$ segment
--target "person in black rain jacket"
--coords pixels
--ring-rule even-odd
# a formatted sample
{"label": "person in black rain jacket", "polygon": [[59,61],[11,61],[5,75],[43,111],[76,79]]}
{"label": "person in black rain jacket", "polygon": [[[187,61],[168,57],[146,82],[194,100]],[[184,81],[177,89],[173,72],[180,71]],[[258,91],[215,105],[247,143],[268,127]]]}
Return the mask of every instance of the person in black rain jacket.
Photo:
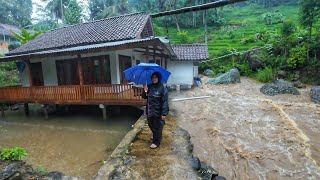
{"label": "person in black rain jacket", "polygon": [[168,102],[168,93],[166,87],[162,84],[161,79],[162,75],[158,72],[154,72],[151,77],[153,83],[147,86],[144,86],[144,92],[142,93],[142,97],[147,100],[147,105],[146,109],[148,124],[153,134],[153,138],[152,136],[153,141],[150,147],[150,148],[154,149],[158,147],[159,147],[160,144],[162,139],[162,133],[163,127],[165,123],[166,117],[168,114],[169,109]]}

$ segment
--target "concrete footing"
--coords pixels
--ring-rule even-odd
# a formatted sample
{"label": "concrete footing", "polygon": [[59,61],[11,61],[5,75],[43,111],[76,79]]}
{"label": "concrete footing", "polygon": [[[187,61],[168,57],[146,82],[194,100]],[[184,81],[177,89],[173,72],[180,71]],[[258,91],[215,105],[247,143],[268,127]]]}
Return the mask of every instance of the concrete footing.
{"label": "concrete footing", "polygon": [[44,114],[46,121],[48,118],[48,105],[44,104],[42,106],[44,110]]}
{"label": "concrete footing", "polygon": [[5,117],[4,107],[5,106],[0,104],[1,112],[1,117]]}
{"label": "concrete footing", "polygon": [[101,104],[100,103],[99,107],[102,111],[103,119],[105,122],[107,119],[107,109],[105,105]]}
{"label": "concrete footing", "polygon": [[146,123],[146,118],[142,115],[135,124],[132,130],[130,130],[120,143],[109,157],[104,163],[105,164],[101,167],[96,175],[93,179],[96,180],[101,180],[110,179],[114,173],[117,167],[119,167],[123,162],[123,157],[127,151],[130,145],[133,141],[137,135],[145,125]]}
{"label": "concrete footing", "polygon": [[24,103],[24,111],[26,116],[29,116],[29,104],[28,103]]}

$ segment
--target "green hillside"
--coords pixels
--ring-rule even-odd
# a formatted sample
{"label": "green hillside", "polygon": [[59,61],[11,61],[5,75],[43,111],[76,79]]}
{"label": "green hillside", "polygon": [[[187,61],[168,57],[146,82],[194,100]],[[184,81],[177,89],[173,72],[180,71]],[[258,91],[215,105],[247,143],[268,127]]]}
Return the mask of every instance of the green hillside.
{"label": "green hillside", "polygon": [[[250,49],[254,47],[259,47],[264,46],[265,42],[257,40],[250,40],[254,38],[255,34],[268,31],[279,31],[282,23],[275,24],[271,25],[266,24],[263,17],[266,13],[270,13],[279,12],[283,15],[285,20],[289,20],[293,22],[298,26],[298,19],[299,7],[296,5],[283,5],[276,7],[269,8],[265,8],[261,6],[255,5],[243,6],[245,7],[229,6],[222,9],[222,13],[225,20],[224,26],[220,27],[208,27],[208,36],[209,40],[208,42],[210,57],[216,57],[225,54],[228,49],[234,48],[238,51],[242,51]],[[200,28],[182,28],[181,31],[186,31],[188,36],[188,43],[203,43],[205,38],[205,32],[204,27]],[[181,43],[180,39],[178,35],[178,31],[176,27],[169,27],[169,37],[172,42],[177,44]],[[162,27],[158,27],[158,35],[165,35],[166,28]]]}

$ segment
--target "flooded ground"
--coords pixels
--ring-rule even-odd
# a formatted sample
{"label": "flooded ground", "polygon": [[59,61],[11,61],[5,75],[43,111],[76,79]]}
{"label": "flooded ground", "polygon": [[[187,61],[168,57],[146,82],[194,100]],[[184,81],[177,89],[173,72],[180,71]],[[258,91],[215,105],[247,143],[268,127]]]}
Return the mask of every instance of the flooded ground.
{"label": "flooded ground", "polygon": [[201,96],[211,96],[210,98],[172,102],[172,107],[176,112],[178,125],[187,130],[191,135],[194,146],[194,154],[217,170],[220,174],[228,179],[320,179],[320,139],[320,106],[311,102],[309,94],[310,88],[299,90],[301,95],[297,96],[293,95],[279,95],[272,97],[264,95],[258,91],[263,84],[247,78],[242,78],[240,84],[232,85],[210,85],[188,91],[176,92],[171,92],[171,97],[178,98]]}
{"label": "flooded ground", "polygon": [[43,115],[37,113],[33,113],[27,118],[22,111],[6,112],[6,118],[0,118],[0,148],[9,147],[22,147],[26,149],[29,154],[25,161],[30,164],[36,169],[40,166],[44,167],[48,171],[60,171],[69,176],[76,176],[89,179],[95,175],[105,159],[109,156],[139,117],[139,113],[130,113],[127,111],[121,111],[122,116],[116,115],[110,116],[107,121],[103,121],[101,113],[97,107],[94,108],[98,111],[88,112],[82,110],[74,111],[71,110],[69,113],[49,116],[49,120],[45,120]]}

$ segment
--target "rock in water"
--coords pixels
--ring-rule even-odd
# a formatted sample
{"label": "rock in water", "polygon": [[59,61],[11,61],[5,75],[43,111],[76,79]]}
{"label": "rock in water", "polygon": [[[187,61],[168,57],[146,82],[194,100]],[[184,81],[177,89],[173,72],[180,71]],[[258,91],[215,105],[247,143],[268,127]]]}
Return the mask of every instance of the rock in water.
{"label": "rock in water", "polygon": [[201,163],[198,157],[192,157],[190,161],[192,162],[190,162],[192,167],[195,171],[199,171],[201,167]]}
{"label": "rock in water", "polygon": [[75,177],[64,176],[63,173],[59,172],[49,172],[47,176],[44,176],[35,170],[29,165],[22,161],[0,160],[0,180],[6,179],[7,180],[30,180],[36,179],[55,180],[82,180],[81,178]]}
{"label": "rock in water", "polygon": [[270,83],[264,85],[260,88],[260,92],[267,95],[272,96],[279,94],[287,94],[300,95],[299,91],[294,87],[293,87],[292,83],[281,80],[276,82]]}
{"label": "rock in water", "polygon": [[320,104],[320,86],[314,86],[316,87],[312,87],[310,95],[311,96],[311,100],[315,103]]}
{"label": "rock in water", "polygon": [[218,172],[209,166],[205,163],[201,162],[201,167],[199,171],[199,173],[202,175],[202,179],[205,180],[211,180],[218,176],[219,174]]}
{"label": "rock in water", "polygon": [[207,82],[207,84],[216,84],[214,85],[223,84],[229,84],[240,83],[240,72],[235,68],[232,69],[228,71],[228,72],[221,75],[214,79]]}
{"label": "rock in water", "polygon": [[287,74],[287,72],[283,70],[279,70],[277,73],[278,78],[286,78]]}
{"label": "rock in water", "polygon": [[296,81],[292,83],[293,86],[297,88],[306,88],[306,84],[305,86],[301,81]]}
{"label": "rock in water", "polygon": [[264,63],[262,62],[263,61],[259,59],[259,56],[260,50],[256,49],[252,51],[249,54],[248,61],[249,65],[252,70],[257,71],[258,69],[262,69],[264,67]]}
{"label": "rock in water", "polygon": [[204,75],[206,76],[210,76],[214,75],[214,72],[212,70],[208,69],[204,71]]}

